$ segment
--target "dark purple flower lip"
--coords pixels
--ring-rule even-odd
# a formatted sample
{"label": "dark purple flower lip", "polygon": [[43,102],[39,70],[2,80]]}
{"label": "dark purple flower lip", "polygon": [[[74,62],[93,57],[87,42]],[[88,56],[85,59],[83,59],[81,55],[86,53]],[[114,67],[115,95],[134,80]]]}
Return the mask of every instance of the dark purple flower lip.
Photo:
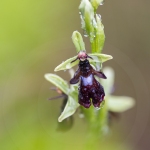
{"label": "dark purple flower lip", "polygon": [[70,80],[70,84],[75,84],[79,82],[80,79],[79,92],[78,98],[79,100],[79,104],[85,107],[85,108],[89,108],[91,105],[91,100],[94,107],[100,107],[101,102],[104,100],[105,93],[102,85],[95,79],[95,75],[100,78],[106,79],[106,77],[103,72],[94,70],[87,59],[83,60],[85,61],[80,60],[79,65],[79,67],[75,73],[73,78]]}

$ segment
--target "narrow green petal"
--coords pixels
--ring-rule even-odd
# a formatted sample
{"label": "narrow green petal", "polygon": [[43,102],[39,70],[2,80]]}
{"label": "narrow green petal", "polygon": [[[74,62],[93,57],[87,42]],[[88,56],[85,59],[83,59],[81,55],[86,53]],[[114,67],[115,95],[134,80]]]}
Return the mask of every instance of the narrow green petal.
{"label": "narrow green petal", "polygon": [[49,74],[45,74],[45,76],[46,80],[47,80],[53,84],[66,94],[68,95],[69,91],[69,87],[66,81],[65,81],[60,77],[58,75],[47,73]]}
{"label": "narrow green petal", "polygon": [[63,62],[59,65],[56,67],[54,71],[58,71],[63,70],[70,69],[79,63],[79,60],[74,61],[76,62],[70,63],[77,58],[77,56],[73,56],[75,57],[70,58]]}
{"label": "narrow green petal", "polygon": [[59,122],[61,122],[68,117],[74,114],[76,110],[79,106],[79,104],[75,101],[77,100],[74,100],[70,95],[68,98],[68,101],[64,109],[64,111],[63,111],[58,119]]}
{"label": "narrow green petal", "polygon": [[110,98],[109,96],[107,100],[108,102],[108,110],[110,111],[120,113],[118,112],[123,112],[131,108],[135,105],[135,100],[133,98],[125,96],[110,96]]}
{"label": "narrow green petal", "polygon": [[72,35],[72,40],[76,48],[77,52],[80,52],[81,50],[85,50],[85,45],[83,41],[82,35],[77,31],[74,31]]}
{"label": "narrow green petal", "polygon": [[108,60],[113,59],[114,58],[110,55],[104,54],[95,53],[91,54],[87,54],[93,58],[94,59],[89,59],[90,62],[101,62],[102,63]]}

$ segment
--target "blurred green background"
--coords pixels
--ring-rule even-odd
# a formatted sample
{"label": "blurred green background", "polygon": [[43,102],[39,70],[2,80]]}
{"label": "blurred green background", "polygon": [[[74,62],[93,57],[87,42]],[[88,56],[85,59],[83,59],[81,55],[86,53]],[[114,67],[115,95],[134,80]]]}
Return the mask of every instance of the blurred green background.
{"label": "blurred green background", "polygon": [[[62,100],[48,101],[47,98],[58,95],[50,90],[51,84],[44,79],[44,74],[49,72],[53,73],[54,68],[64,60],[77,54],[71,40],[72,31],[77,30],[82,33],[78,10],[80,0],[72,1],[66,0],[62,1],[34,0],[1,0],[0,3],[0,93],[0,150],[60,150],[67,150],[71,149],[80,150],[87,149],[85,146],[88,134],[87,125],[85,120],[80,118],[76,114],[73,128],[67,132],[64,133],[56,131],[57,125],[57,120],[60,110]],[[119,120],[113,120],[111,127],[110,135],[100,140],[98,144],[100,149],[113,150],[150,150],[150,145],[149,141],[150,137],[150,132],[149,128],[150,124],[150,105],[149,98],[150,82],[149,78],[150,72],[149,66],[150,62],[149,39],[150,41],[150,1],[133,0],[119,1],[106,1],[104,5],[99,7],[98,11],[102,16],[103,23],[105,27],[106,41],[103,52],[104,53],[112,55],[114,59],[104,64],[104,66],[110,66],[114,68],[116,74],[115,85],[115,95],[126,95],[136,98],[136,106],[132,109],[122,114]],[[70,80],[68,73],[62,71],[57,73],[65,79]],[[87,51],[90,52],[90,47],[87,39],[85,37]]]}

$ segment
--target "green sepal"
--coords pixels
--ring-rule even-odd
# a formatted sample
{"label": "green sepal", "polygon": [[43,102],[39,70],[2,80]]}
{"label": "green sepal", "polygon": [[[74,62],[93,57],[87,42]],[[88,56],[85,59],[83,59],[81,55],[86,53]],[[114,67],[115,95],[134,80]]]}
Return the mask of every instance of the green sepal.
{"label": "green sepal", "polygon": [[69,91],[69,87],[67,83],[67,82],[57,75],[48,73],[49,74],[45,74],[44,78],[45,76],[46,79],[47,80],[53,84],[57,87],[67,95],[68,95]]}
{"label": "green sepal", "polygon": [[112,96],[112,95],[108,97],[108,104],[107,102],[108,106],[107,106],[109,111],[116,112],[118,113],[123,112],[131,108],[135,105],[135,100],[133,98],[126,96]]}
{"label": "green sepal", "polygon": [[114,70],[110,67],[106,67],[103,69],[103,73],[106,75],[107,79],[108,80],[102,80],[100,81],[103,86],[105,90],[105,94],[108,96],[112,93],[113,85],[114,87],[115,74]]}
{"label": "green sepal", "polygon": [[[74,57],[68,59],[60,64],[60,65],[57,66],[56,68],[54,69],[54,71],[66,70],[66,69],[70,69],[79,63],[79,60],[76,60],[75,62],[72,62],[74,60],[77,58],[77,56],[74,56]],[[72,62],[72,63],[71,62]]]}
{"label": "green sepal", "polygon": [[65,119],[74,114],[79,106],[78,102],[74,99],[77,99],[77,93],[75,97],[69,96],[68,95],[68,100],[66,105],[63,111],[59,117],[58,120],[58,122],[61,122]]}
{"label": "green sepal", "polygon": [[108,60],[112,59],[114,58],[110,55],[97,53],[90,54],[92,53],[88,54],[89,56],[93,58],[94,59],[89,59],[90,62],[101,62],[102,63]]}

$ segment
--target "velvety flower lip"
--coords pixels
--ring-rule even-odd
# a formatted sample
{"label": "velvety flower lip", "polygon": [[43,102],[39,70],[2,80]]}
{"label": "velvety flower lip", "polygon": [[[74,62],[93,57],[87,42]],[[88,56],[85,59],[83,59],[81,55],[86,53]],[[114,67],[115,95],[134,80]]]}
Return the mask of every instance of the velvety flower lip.
{"label": "velvety flower lip", "polygon": [[99,76],[97,77],[106,79],[106,77],[103,72],[94,70],[87,59],[86,59],[83,61],[80,60],[78,69],[77,70],[74,75],[74,77],[70,80],[70,84],[75,84],[79,82],[80,79],[79,92],[78,99],[79,104],[85,107],[85,108],[89,108],[91,105],[91,98],[93,103],[94,107],[100,107],[101,102],[104,100],[105,93],[102,85],[95,79],[94,75]]}

